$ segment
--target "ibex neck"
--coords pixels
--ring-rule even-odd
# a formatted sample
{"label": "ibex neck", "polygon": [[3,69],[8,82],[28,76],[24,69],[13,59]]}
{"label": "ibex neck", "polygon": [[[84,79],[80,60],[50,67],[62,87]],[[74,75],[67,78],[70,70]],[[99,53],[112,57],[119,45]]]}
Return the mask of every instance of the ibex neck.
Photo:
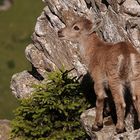
{"label": "ibex neck", "polygon": [[94,50],[95,50],[100,46],[104,43],[103,42],[96,34],[97,33],[93,33],[88,36],[83,37],[80,41],[80,50],[83,56],[84,55],[89,55],[87,54],[92,52],[93,54]]}

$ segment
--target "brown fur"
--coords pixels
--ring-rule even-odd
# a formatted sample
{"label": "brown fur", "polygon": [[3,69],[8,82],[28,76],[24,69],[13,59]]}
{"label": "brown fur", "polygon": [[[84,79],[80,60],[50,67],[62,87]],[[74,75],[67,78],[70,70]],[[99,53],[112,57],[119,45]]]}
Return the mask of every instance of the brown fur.
{"label": "brown fur", "polygon": [[[103,121],[103,110],[105,94],[105,88],[110,88],[115,103],[117,116],[117,121],[116,128],[117,132],[122,132],[124,129],[124,125],[125,109],[126,105],[124,99],[124,86],[129,86],[129,87],[131,91],[134,103],[134,105],[137,111],[139,122],[140,120],[140,55],[132,45],[128,42],[120,42],[115,44],[111,43],[107,43],[103,41],[97,36],[95,32],[98,25],[96,25],[89,20],[84,18],[80,18],[80,19],[70,26],[64,28],[59,31],[58,32],[58,36],[63,39],[71,40],[72,41],[76,41],[80,43],[80,49],[81,53],[85,59],[89,71],[95,83],[94,88],[97,97],[96,106],[96,117],[95,122],[93,128],[95,130],[99,130],[100,127],[102,127]],[[79,30],[75,30],[75,26],[76,26],[80,29]],[[90,31],[93,30],[93,32]]]}

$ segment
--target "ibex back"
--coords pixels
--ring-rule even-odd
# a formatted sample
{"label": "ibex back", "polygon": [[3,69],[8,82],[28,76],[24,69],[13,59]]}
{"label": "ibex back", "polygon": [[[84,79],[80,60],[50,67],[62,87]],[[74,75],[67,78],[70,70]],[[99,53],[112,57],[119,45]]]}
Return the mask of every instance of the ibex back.
{"label": "ibex back", "polygon": [[96,34],[97,29],[101,23],[99,19],[93,23],[89,20],[85,18],[81,17],[76,21],[72,24],[58,31],[58,36],[62,39],[73,41],[80,43],[80,51],[85,59],[89,72],[94,81],[94,89],[97,97],[96,104],[96,115],[95,122],[92,129],[96,131],[102,128],[103,122],[103,110],[105,95],[105,88],[110,88],[114,101],[116,109],[117,119],[116,130],[118,133],[124,131],[124,125],[125,109],[126,105],[124,99],[124,88],[126,85],[130,89],[135,108],[138,114],[138,119],[140,122],[140,55],[134,47],[128,42],[120,42],[115,44],[102,41]]}

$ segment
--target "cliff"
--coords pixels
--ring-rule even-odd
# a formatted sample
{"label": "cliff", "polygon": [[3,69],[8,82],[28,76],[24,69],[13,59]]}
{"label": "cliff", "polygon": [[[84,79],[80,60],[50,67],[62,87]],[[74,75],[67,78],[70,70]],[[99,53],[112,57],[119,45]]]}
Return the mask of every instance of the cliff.
{"label": "cliff", "polygon": [[[57,36],[57,31],[68,23],[73,21],[78,16],[84,16],[92,20],[98,18],[103,18],[103,24],[100,30],[98,31],[98,35],[103,39],[108,42],[116,42],[120,41],[127,40],[131,41],[134,46],[139,52],[140,50],[140,1],[138,0],[85,0],[43,0],[43,1],[46,5],[41,14],[38,18],[36,24],[34,32],[32,36],[32,43],[27,46],[25,52],[26,57],[32,65],[32,71],[28,71],[26,70],[17,74],[13,75],[11,82],[11,88],[14,95],[19,98],[23,98],[30,95],[30,94],[34,89],[32,88],[32,84],[40,82],[43,78],[45,71],[51,71],[60,68],[64,65],[66,69],[76,68],[73,75],[86,75],[87,69],[83,62],[78,50],[78,45],[68,41],[61,41]],[[111,122],[107,128],[106,124],[102,131],[96,133],[91,131],[90,123],[92,125],[91,115],[94,119],[95,114],[92,109],[84,112],[81,117],[83,124],[88,134],[94,139],[104,140],[111,139],[126,139],[132,140],[132,137],[133,136],[138,135],[133,138],[135,140],[136,138],[140,139],[138,133],[140,130],[133,130],[133,111],[127,115],[126,122],[127,126],[126,130],[127,132],[119,135],[115,135],[114,128],[114,124]]]}

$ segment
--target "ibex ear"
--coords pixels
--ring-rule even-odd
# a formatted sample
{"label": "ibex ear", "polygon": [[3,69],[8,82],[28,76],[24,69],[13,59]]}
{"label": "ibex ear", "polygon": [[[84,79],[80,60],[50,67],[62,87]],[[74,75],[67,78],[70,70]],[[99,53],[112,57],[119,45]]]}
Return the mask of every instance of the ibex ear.
{"label": "ibex ear", "polygon": [[102,19],[96,19],[93,23],[93,24],[91,28],[88,33],[89,34],[90,34],[97,31],[102,25],[103,21]]}

